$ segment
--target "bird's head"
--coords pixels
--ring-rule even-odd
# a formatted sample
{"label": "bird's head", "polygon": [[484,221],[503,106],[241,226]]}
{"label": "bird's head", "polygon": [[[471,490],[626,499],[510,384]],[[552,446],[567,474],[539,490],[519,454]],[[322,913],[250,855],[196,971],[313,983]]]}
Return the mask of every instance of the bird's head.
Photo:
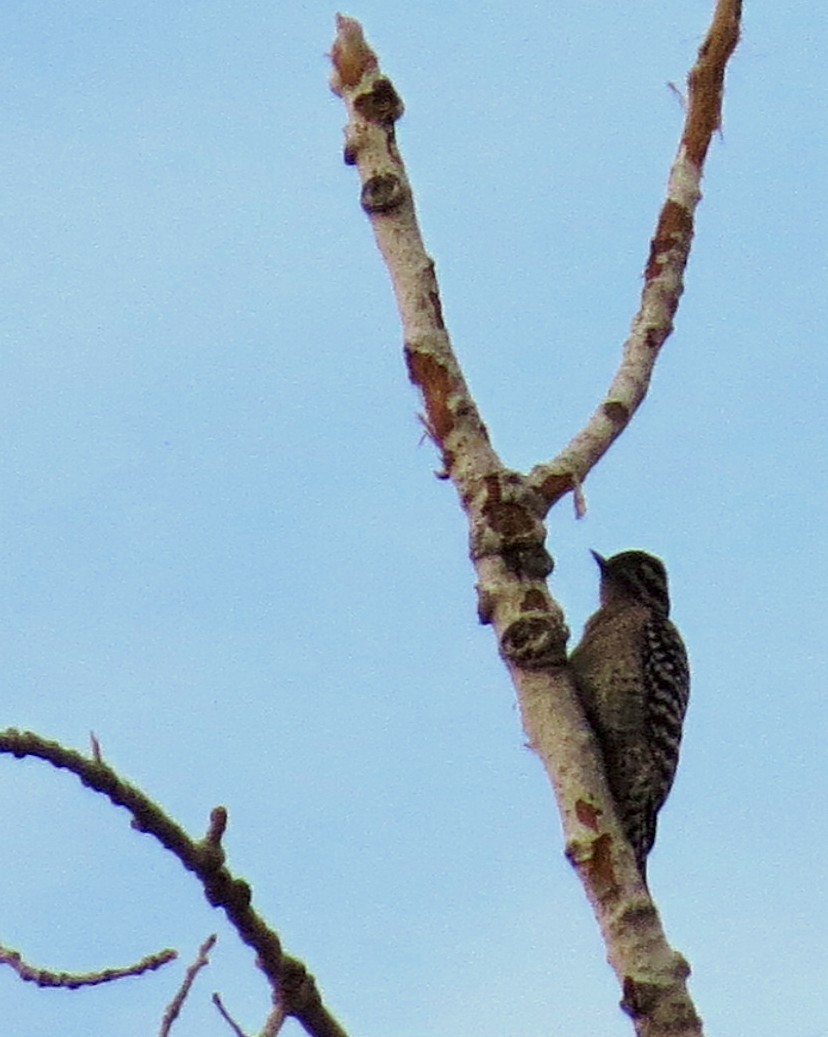
{"label": "bird's head", "polygon": [[605,605],[620,598],[636,601],[652,609],[666,618],[669,614],[670,606],[667,575],[664,563],[657,557],[641,550],[630,550],[605,558],[595,551],[591,552],[601,571],[601,604]]}

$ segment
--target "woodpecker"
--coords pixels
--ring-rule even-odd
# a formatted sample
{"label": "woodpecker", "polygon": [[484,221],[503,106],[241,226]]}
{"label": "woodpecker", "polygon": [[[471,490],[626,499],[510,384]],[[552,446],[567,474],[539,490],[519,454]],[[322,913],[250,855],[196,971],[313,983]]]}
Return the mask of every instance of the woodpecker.
{"label": "woodpecker", "polygon": [[601,747],[607,779],[626,835],[646,884],[646,859],[655,841],[657,815],[671,790],[678,762],[683,722],[688,702],[690,677],[686,651],[681,636],[669,618],[670,604],[666,568],[660,559],[640,550],[629,550],[607,559],[592,551],[600,570],[600,607],[587,621],[581,641],[569,659],[581,705]]}

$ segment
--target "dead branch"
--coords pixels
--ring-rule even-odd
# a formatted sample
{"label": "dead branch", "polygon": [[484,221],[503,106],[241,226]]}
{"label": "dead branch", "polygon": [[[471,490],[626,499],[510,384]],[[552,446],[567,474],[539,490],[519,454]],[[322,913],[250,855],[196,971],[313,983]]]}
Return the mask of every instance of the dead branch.
{"label": "dead branch", "polygon": [[41,987],[76,989],[81,987],[98,985],[131,976],[137,976],[159,968],[176,958],[178,953],[174,950],[168,949],[146,956],[132,965],[118,968],[109,968],[89,973],[72,973],[63,971],[59,972],[28,964],[18,952],[0,945],[0,964],[9,965],[22,981],[34,983]]}
{"label": "dead branch", "polygon": [[213,811],[206,839],[194,841],[162,809],[140,790],[125,781],[93,751],[91,759],[30,732],[8,729],[0,733],[0,752],[19,758],[28,756],[43,760],[57,768],[71,771],[87,787],[106,796],[114,805],[123,807],[132,814],[134,830],[152,835],[200,880],[206,898],[213,907],[222,908],[241,939],[256,952],[256,963],[270,983],[274,1003],[281,1002],[286,1012],[298,1020],[311,1037],[348,1037],[324,1005],[313,978],[301,961],[284,955],[277,935],[252,907],[252,891],[247,882],[234,876],[225,865],[225,855],[220,841],[226,822],[226,808],[218,807]]}
{"label": "dead branch", "polygon": [[217,937],[213,933],[203,942],[193,963],[188,967],[183,980],[177,992],[165,1011],[159,1031],[159,1037],[168,1037],[173,1024],[179,1015],[198,973],[209,964],[209,953],[215,944]]}
{"label": "dead branch", "polygon": [[248,1037],[245,1033],[232,1017],[224,1005],[219,993],[212,994],[212,1001],[217,1010],[228,1025],[236,1037]]}
{"label": "dead branch", "polygon": [[667,197],[659,215],[646,266],[640,306],[623,349],[621,363],[604,398],[585,426],[552,461],[536,466],[529,475],[530,483],[542,494],[549,508],[568,492],[576,489],[627,426],[645,397],[659,352],[673,329],[673,321],[684,287],[684,274],[692,245],[695,211],[701,199],[703,165],[712,135],[720,127],[725,67],[738,42],[742,0],[719,0],[710,29],[699,51],[698,59],[688,76],[688,105],[679,147],[669,175]]}
{"label": "dead branch", "polygon": [[400,313],[408,375],[423,395],[426,428],[441,453],[444,470],[453,483],[469,523],[471,555],[476,570],[480,621],[494,625],[500,651],[516,689],[524,728],[553,785],[566,836],[567,853],[583,882],[624,995],[622,1003],[640,1035],[700,1035],[702,1027],[687,990],[688,964],[668,945],[657,913],[635,865],[608,794],[597,747],[577,701],[566,664],[567,631],[562,610],[546,586],[553,562],[546,550],[544,518],[551,505],[572,489],[583,508],[581,485],[589,471],[622,432],[645,395],[658,352],[671,331],[690,248],[703,162],[711,136],[720,122],[724,67],[738,40],[741,5],[737,0],[719,0],[711,27],[691,76],[688,114],[647,265],[641,306],[608,394],[583,431],[549,464],[539,465],[527,475],[507,469],[497,455],[455,355],[444,322],[434,264],[425,249],[417,221],[413,194],[396,138],[395,125],[404,112],[403,102],[354,19],[338,16],[331,85],[347,106],[344,161],[357,167],[361,182],[361,202],[389,272]]}

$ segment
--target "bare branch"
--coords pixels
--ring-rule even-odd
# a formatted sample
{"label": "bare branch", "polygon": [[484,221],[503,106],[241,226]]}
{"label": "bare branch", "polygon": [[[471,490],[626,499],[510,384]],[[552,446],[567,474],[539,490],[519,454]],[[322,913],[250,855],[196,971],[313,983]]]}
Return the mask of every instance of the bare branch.
{"label": "bare branch", "polygon": [[350,115],[344,147],[345,162],[358,165],[362,183],[361,204],[370,220],[379,247],[390,273],[402,321],[409,376],[422,392],[427,416],[424,425],[442,453],[445,467],[459,485],[460,492],[471,489],[467,480],[483,471],[502,469],[453,352],[443,318],[433,260],[427,255],[417,222],[410,182],[396,144],[394,125],[403,113],[403,105],[390,80],[380,72],[377,59],[364,38],[359,22],[341,15],[337,17],[338,34],[332,50],[334,69],[330,85],[344,100]]}
{"label": "bare branch", "polygon": [[739,2],[719,0],[713,25],[690,78],[690,110],[648,263],[641,307],[608,396],[582,433],[550,464],[537,466],[528,477],[505,468],[496,454],[454,354],[443,319],[433,260],[427,255],[417,223],[413,195],[396,139],[395,124],[404,111],[402,101],[354,19],[338,17],[331,86],[347,106],[344,161],[358,168],[362,184],[361,201],[390,274],[402,322],[409,376],[423,394],[427,432],[441,451],[445,473],[451,478],[468,518],[472,559],[478,575],[478,615],[495,628],[500,652],[516,688],[524,728],[554,787],[566,836],[567,854],[583,881],[623,991],[623,1004],[641,1037],[698,1037],[702,1027],[687,990],[688,963],[670,948],[616,816],[595,741],[579,705],[566,664],[568,629],[545,581],[553,566],[545,547],[544,516],[554,501],[574,489],[577,510],[583,510],[582,479],[625,427],[644,396],[657,353],[670,331],[682,290],[704,155],[719,118],[724,65],[738,38]]}
{"label": "bare branch", "polygon": [[[264,1026],[260,1032],[259,1037],[276,1037],[282,1028],[288,1016],[284,1008],[280,1003],[276,1003],[269,1014]],[[248,1037],[232,1017],[224,1005],[219,993],[213,993],[212,998],[213,1003],[236,1037]]]}
{"label": "bare branch", "polygon": [[207,832],[204,839],[205,844],[218,848],[224,835],[228,819],[227,810],[222,806],[218,806],[211,811],[210,822]]}
{"label": "bare branch", "polygon": [[212,949],[217,939],[216,934],[211,934],[200,947],[196,959],[188,968],[178,991],[166,1009],[159,1032],[159,1037],[168,1037],[173,1024],[178,1017],[197,975],[209,962],[208,954]]}
{"label": "bare branch", "polygon": [[279,1004],[274,1006],[259,1037],[275,1037],[281,1030],[287,1018],[287,1015],[283,1007]]}
{"label": "bare branch", "polygon": [[195,842],[145,794],[119,777],[111,767],[98,759],[89,758],[30,732],[8,729],[0,733],[0,751],[21,758],[30,756],[44,760],[56,768],[70,770],[87,787],[108,797],[111,802],[128,810],[133,815],[132,828],[153,836],[200,880],[207,900],[213,907],[221,907],[243,941],[256,952],[258,966],[269,981],[274,999],[281,999],[289,1015],[295,1017],[312,1037],[348,1037],[324,1005],[314,980],[302,962],[284,955],[278,937],[251,906],[252,892],[247,882],[237,878],[226,868],[220,838],[224,822],[221,807],[213,812],[207,839]]}
{"label": "bare branch", "polygon": [[90,740],[93,759],[98,763],[103,762],[103,758],[100,743],[94,731],[90,731]]}
{"label": "bare branch", "polygon": [[23,981],[34,983],[41,987],[76,989],[82,987],[98,985],[131,976],[137,976],[159,968],[176,958],[178,953],[174,950],[168,949],[149,955],[132,965],[119,968],[109,968],[90,973],[55,972],[26,963],[20,954],[12,949],[0,946],[0,964],[9,965]]}
{"label": "bare branch", "polygon": [[219,993],[214,993],[212,996],[213,1003],[224,1020],[226,1021],[236,1037],[248,1037],[245,1033],[232,1017],[224,1005]]}
{"label": "bare branch", "polygon": [[549,507],[580,483],[626,427],[646,395],[659,351],[673,329],[673,321],[684,287],[684,276],[694,232],[694,214],[701,197],[703,166],[712,135],[720,126],[725,67],[739,39],[741,0],[718,0],[713,21],[688,80],[688,106],[679,148],[669,176],[666,200],[660,214],[645,272],[640,307],[623,348],[622,361],[603,401],[585,426],[551,462],[536,466],[530,474],[530,484],[540,492]]}

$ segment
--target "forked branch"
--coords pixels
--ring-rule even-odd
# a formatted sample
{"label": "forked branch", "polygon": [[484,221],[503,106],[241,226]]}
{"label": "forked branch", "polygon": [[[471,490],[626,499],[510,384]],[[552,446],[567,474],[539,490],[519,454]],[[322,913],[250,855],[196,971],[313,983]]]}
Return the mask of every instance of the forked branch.
{"label": "forked branch", "polygon": [[404,105],[355,20],[338,16],[331,85],[349,111],[343,158],[360,171],[362,205],[390,274],[400,314],[409,376],[422,393],[428,430],[441,454],[446,476],[452,480],[469,523],[471,555],[477,574],[479,619],[494,626],[500,652],[515,685],[524,728],[553,785],[566,836],[567,852],[585,885],[623,993],[623,1004],[640,1035],[701,1035],[701,1023],[687,991],[688,964],[667,943],[656,912],[623,835],[606,785],[596,744],[577,701],[566,662],[567,631],[562,611],[546,585],[553,563],[545,548],[545,514],[554,503],[571,490],[580,504],[582,480],[627,425],[646,394],[657,353],[672,330],[690,248],[704,160],[712,135],[720,124],[724,68],[739,38],[740,0],[719,0],[712,24],[690,77],[687,118],[646,268],[641,304],[609,392],[585,427],[553,461],[536,466],[528,475],[507,469],[497,455],[455,355],[444,322],[433,261],[426,252],[418,226],[412,190],[396,139],[395,127]]}
{"label": "forked branch", "polygon": [[195,841],[142,791],[125,781],[103,760],[96,742],[91,759],[32,733],[8,729],[0,733],[0,752],[19,758],[32,757],[46,761],[54,767],[72,772],[87,787],[107,797],[114,804],[130,812],[134,829],[151,835],[176,857],[199,880],[209,904],[223,910],[240,937],[256,954],[256,962],[270,984],[273,1002],[279,1004],[286,1014],[295,1017],[312,1037],[347,1037],[345,1032],[324,1005],[313,978],[302,962],[283,954],[279,938],[252,906],[252,892],[247,882],[234,876],[227,867],[221,842],[227,819],[225,808],[213,809],[206,837]]}

